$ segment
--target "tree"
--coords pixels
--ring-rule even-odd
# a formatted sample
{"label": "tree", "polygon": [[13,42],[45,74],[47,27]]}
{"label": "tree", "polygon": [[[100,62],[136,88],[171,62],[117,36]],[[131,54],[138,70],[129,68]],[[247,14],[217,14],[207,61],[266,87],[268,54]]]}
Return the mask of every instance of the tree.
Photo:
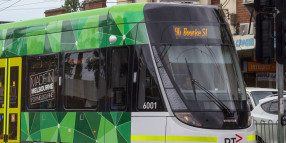
{"label": "tree", "polygon": [[63,7],[65,8],[67,13],[75,12],[79,11],[80,5],[79,0],[65,0],[65,3]]}

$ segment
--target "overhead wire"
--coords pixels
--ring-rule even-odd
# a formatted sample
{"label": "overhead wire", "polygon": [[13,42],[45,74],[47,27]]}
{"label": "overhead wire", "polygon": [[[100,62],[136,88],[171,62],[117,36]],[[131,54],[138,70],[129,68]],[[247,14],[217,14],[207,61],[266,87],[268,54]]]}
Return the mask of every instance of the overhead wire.
{"label": "overhead wire", "polygon": [[29,8],[15,9],[10,9],[5,11],[10,11],[23,10],[28,10],[41,9],[50,9],[59,8],[57,7],[42,7],[38,8]]}
{"label": "overhead wire", "polygon": [[[48,2],[61,2],[64,0],[50,0],[46,1],[39,2],[33,3],[31,3],[19,5],[14,5],[19,2],[19,1],[14,4],[12,4],[12,6],[7,7],[10,8],[10,7],[14,6],[12,7],[17,7],[31,5],[43,3]],[[0,3],[0,5],[8,2],[12,0],[6,0],[8,1],[4,1],[3,3]],[[1,10],[4,10],[2,9],[0,9],[0,11],[1,13]],[[5,9],[6,9],[8,8],[4,8]]]}
{"label": "overhead wire", "polygon": [[[42,9],[57,8],[59,7],[39,7],[41,8],[37,7],[39,8],[26,8],[18,9],[20,8],[14,9],[9,9],[5,11],[8,11],[23,10],[27,10]],[[107,3],[114,3],[127,2],[131,2],[129,1],[118,1],[116,2],[106,2]],[[94,3],[106,3],[104,2],[106,1],[98,1],[96,2]],[[14,6],[12,7],[25,6],[23,5],[16,5],[18,6]],[[32,3],[35,4],[37,3]],[[32,4],[31,2],[30,4]]]}
{"label": "overhead wire", "polygon": [[1,5],[10,1],[12,0],[6,0],[8,1],[4,1],[1,3],[0,4]]}
{"label": "overhead wire", "polygon": [[1,12],[7,9],[20,2],[22,0],[19,0],[9,6],[7,6],[7,7],[0,10],[0,12]]}
{"label": "overhead wire", "polygon": [[19,5],[12,6],[14,7],[17,7],[24,6],[37,4],[49,2],[61,2],[59,1],[43,1],[41,2],[31,3]]}
{"label": "overhead wire", "polygon": [[[65,0],[55,0],[45,1],[33,3],[18,5],[15,6],[15,4],[19,3],[22,0],[18,0],[18,1],[2,9],[0,9],[0,13],[1,12],[5,11],[3,10],[7,11],[11,11],[24,10],[28,10],[43,9],[47,9],[60,8],[58,7],[42,7],[38,8],[40,7],[34,8],[26,8],[18,9],[20,8],[14,9],[9,9],[7,8],[16,7],[25,6],[30,5],[37,4],[45,2],[60,2]],[[95,3],[116,3],[127,2],[132,3],[132,0],[125,0],[121,1],[116,1],[112,2],[102,1],[92,1]],[[4,1],[7,2],[12,0],[6,0],[8,1]]]}

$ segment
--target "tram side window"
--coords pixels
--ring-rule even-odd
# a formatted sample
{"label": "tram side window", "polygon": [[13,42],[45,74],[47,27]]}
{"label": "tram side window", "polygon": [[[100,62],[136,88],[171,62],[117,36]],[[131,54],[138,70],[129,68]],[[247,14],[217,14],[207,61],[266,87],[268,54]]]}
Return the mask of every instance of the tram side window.
{"label": "tram side window", "polygon": [[113,48],[111,52],[112,52],[111,59],[112,64],[111,65],[111,77],[110,75],[111,81],[111,91],[110,104],[111,110],[119,110],[121,111],[126,109],[127,91],[128,68],[128,61],[129,53],[129,49],[124,47],[125,48]]}
{"label": "tram side window", "polygon": [[58,54],[53,55],[30,56],[28,58],[28,90],[28,108],[31,109],[55,109],[56,107],[56,101],[58,97],[58,65]]}
{"label": "tram side window", "polygon": [[[150,52],[147,49],[149,48],[142,48],[142,49],[139,55],[138,71],[138,75],[137,100],[137,109],[141,111],[164,111],[164,104],[162,100],[162,96],[159,89],[158,82],[156,79],[155,70],[150,56]],[[136,52],[139,53],[138,49],[136,49]]]}
{"label": "tram side window", "polygon": [[99,50],[93,50],[95,51],[83,52],[69,53],[65,54],[64,75],[64,105],[66,109],[88,109],[93,110],[97,109],[98,103],[101,97],[98,93],[99,93],[99,73],[100,57]]}

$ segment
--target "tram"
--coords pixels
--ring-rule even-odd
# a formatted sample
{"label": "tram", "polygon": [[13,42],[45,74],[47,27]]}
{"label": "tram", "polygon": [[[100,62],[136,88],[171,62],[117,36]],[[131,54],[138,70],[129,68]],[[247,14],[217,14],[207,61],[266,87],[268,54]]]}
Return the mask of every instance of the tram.
{"label": "tram", "polygon": [[64,142],[87,143],[229,143],[256,143],[255,130],[248,105],[243,80],[231,34],[224,17],[223,11],[217,7],[209,6],[170,4],[128,4],[99,9],[32,20],[0,25],[0,128],[0,142]]}

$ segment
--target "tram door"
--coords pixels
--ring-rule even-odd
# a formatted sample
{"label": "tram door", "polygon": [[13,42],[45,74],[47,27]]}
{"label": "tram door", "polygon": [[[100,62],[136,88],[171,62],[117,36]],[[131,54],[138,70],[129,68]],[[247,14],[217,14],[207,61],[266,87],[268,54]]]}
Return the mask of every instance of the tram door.
{"label": "tram door", "polygon": [[20,117],[21,113],[20,109],[21,105],[21,82],[22,64],[22,60],[21,56],[16,58],[0,59],[0,142],[6,142],[13,143],[20,142]]}

